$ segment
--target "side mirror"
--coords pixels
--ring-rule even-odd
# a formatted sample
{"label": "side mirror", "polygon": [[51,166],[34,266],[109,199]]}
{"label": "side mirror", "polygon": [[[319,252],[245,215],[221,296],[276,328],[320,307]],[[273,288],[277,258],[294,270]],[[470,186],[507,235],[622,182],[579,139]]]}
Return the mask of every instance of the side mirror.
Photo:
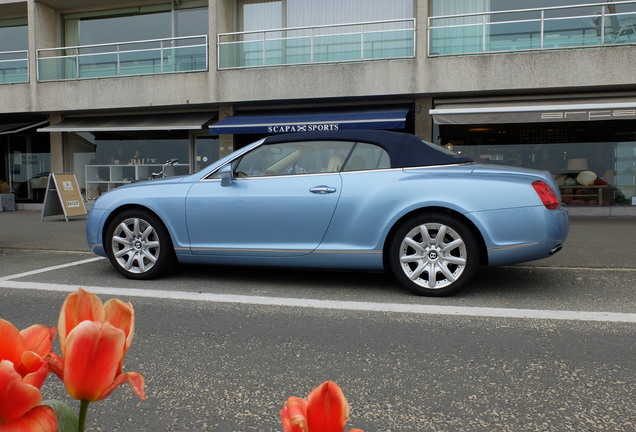
{"label": "side mirror", "polygon": [[231,186],[233,178],[234,178],[231,164],[228,164],[221,168],[219,172],[219,176],[221,180],[221,185],[222,187],[226,187]]}

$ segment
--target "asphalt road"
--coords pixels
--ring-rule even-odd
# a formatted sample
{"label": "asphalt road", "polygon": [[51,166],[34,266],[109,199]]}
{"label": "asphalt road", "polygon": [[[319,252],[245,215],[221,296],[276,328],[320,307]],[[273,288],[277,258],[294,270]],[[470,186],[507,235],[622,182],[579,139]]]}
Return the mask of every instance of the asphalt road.
{"label": "asphalt road", "polygon": [[[137,319],[136,335],[124,369],[139,371],[146,377],[148,400],[140,403],[129,388],[118,388],[108,399],[92,404],[89,416],[89,431],[282,431],[277,414],[288,395],[303,396],[327,378],[334,380],[343,388],[352,408],[348,428],[358,427],[368,432],[485,431],[636,431],[635,379],[636,375],[636,268],[548,267],[539,262],[529,265],[481,270],[473,285],[453,297],[437,299],[413,296],[383,274],[351,272],[318,272],[187,266],[156,282],[123,280],[104,260],[82,252],[0,249],[0,316],[23,328],[35,322],[53,326],[66,293],[82,286],[105,299],[115,297],[134,303]],[[56,377],[51,376],[43,389],[46,398],[62,399],[76,408],[78,404],[67,397]]]}

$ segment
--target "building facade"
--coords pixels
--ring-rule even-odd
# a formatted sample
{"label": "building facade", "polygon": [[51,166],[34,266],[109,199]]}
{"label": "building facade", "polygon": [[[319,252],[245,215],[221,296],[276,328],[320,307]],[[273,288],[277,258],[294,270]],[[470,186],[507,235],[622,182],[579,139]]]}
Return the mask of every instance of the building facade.
{"label": "building facade", "polygon": [[516,165],[549,170],[558,179],[565,204],[582,214],[636,215],[636,1],[535,0],[530,7],[520,0],[149,0],[118,2],[102,0],[0,0],[0,180],[7,180],[20,208],[38,208],[43,200],[48,172],[75,173],[87,202],[114,187],[146,178],[170,157],[180,159],[169,173],[175,175],[198,171],[220,157],[263,136],[300,130],[339,129],[386,129],[410,132],[486,163]]}

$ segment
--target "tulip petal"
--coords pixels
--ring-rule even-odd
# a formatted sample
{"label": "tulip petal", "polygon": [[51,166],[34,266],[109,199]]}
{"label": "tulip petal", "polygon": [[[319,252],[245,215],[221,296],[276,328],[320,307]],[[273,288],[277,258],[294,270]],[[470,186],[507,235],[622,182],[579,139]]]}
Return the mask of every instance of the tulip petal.
{"label": "tulip petal", "polygon": [[0,360],[8,360],[15,364],[19,364],[21,360],[21,356],[26,347],[24,340],[18,329],[6,320],[0,319]]}
{"label": "tulip petal", "polygon": [[68,295],[63,304],[58,321],[58,329],[60,340],[60,344],[62,352],[62,356],[65,356],[66,348],[66,340],[68,335],[77,325],[86,320],[95,321],[103,321],[104,317],[103,305],[100,299],[95,295],[80,288],[77,293],[72,293]]}
{"label": "tulip petal", "polygon": [[340,387],[334,381],[326,381],[311,392],[308,397],[307,416],[309,431],[313,432],[317,431],[322,432],[343,432],[346,423],[348,419],[349,413],[348,403]]}
{"label": "tulip petal", "polygon": [[288,398],[288,399],[280,413],[283,427],[283,432],[308,432],[308,428],[306,416],[307,410],[307,401],[293,396]]}
{"label": "tulip petal", "polygon": [[145,380],[143,376],[137,372],[127,372],[116,377],[112,384],[98,397],[98,401],[107,397],[119,386],[128,382],[136,395],[144,402],[147,398],[144,390]]}
{"label": "tulip petal", "polygon": [[22,356],[20,367],[16,368],[19,373],[23,376],[24,382],[39,388],[41,387],[49,372],[49,366],[47,361],[34,352],[30,351],[25,351]]}
{"label": "tulip petal", "polygon": [[107,323],[91,321],[82,321],[68,335],[66,342],[66,354],[64,358],[64,382],[68,393],[72,398],[92,402],[98,400],[100,396],[114,382],[123,354],[125,339],[125,335],[123,331]]}
{"label": "tulip petal", "polygon": [[38,406],[14,422],[8,423],[0,423],[0,432],[57,432],[57,417],[53,409],[47,406]]}
{"label": "tulip petal", "polygon": [[40,325],[33,325],[28,328],[21,331],[19,331],[25,342],[25,350],[32,351],[42,357],[51,352],[52,350],[52,343],[55,336],[56,328],[47,327]]}
{"label": "tulip petal", "polygon": [[7,360],[4,360],[0,362],[0,423],[14,421],[26,414],[29,411],[41,403],[41,394],[38,388],[23,382],[21,375],[14,369],[13,363]]}
{"label": "tulip petal", "polygon": [[118,299],[111,299],[106,302],[104,306],[105,314],[105,320],[114,326],[123,330],[126,335],[126,351],[128,350],[132,342],[135,324],[134,311],[133,307],[131,303],[125,303]]}

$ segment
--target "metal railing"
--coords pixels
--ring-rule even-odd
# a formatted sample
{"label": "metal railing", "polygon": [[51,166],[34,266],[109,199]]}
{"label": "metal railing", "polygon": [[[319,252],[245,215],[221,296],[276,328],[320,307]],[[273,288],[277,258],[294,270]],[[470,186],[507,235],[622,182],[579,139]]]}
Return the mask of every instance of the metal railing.
{"label": "metal railing", "polygon": [[0,52],[0,84],[13,83],[21,83],[29,81],[29,69],[28,50],[19,50],[17,51],[4,51]]}
{"label": "metal railing", "polygon": [[534,8],[429,17],[428,34],[428,56],[436,56],[472,54],[581,47],[599,46],[611,44],[627,44],[636,43],[636,12],[617,12],[616,8],[622,5],[636,6],[636,1],[603,2],[540,8]]}
{"label": "metal railing", "polygon": [[37,50],[37,81],[71,80],[139,75],[178,73],[208,70],[208,35],[192,36],[113,43],[41,49]]}
{"label": "metal railing", "polygon": [[296,27],[219,34],[217,38],[218,50],[218,69],[259,67],[281,65],[361,61],[377,59],[408,58],[415,57],[415,18],[316,26]]}

